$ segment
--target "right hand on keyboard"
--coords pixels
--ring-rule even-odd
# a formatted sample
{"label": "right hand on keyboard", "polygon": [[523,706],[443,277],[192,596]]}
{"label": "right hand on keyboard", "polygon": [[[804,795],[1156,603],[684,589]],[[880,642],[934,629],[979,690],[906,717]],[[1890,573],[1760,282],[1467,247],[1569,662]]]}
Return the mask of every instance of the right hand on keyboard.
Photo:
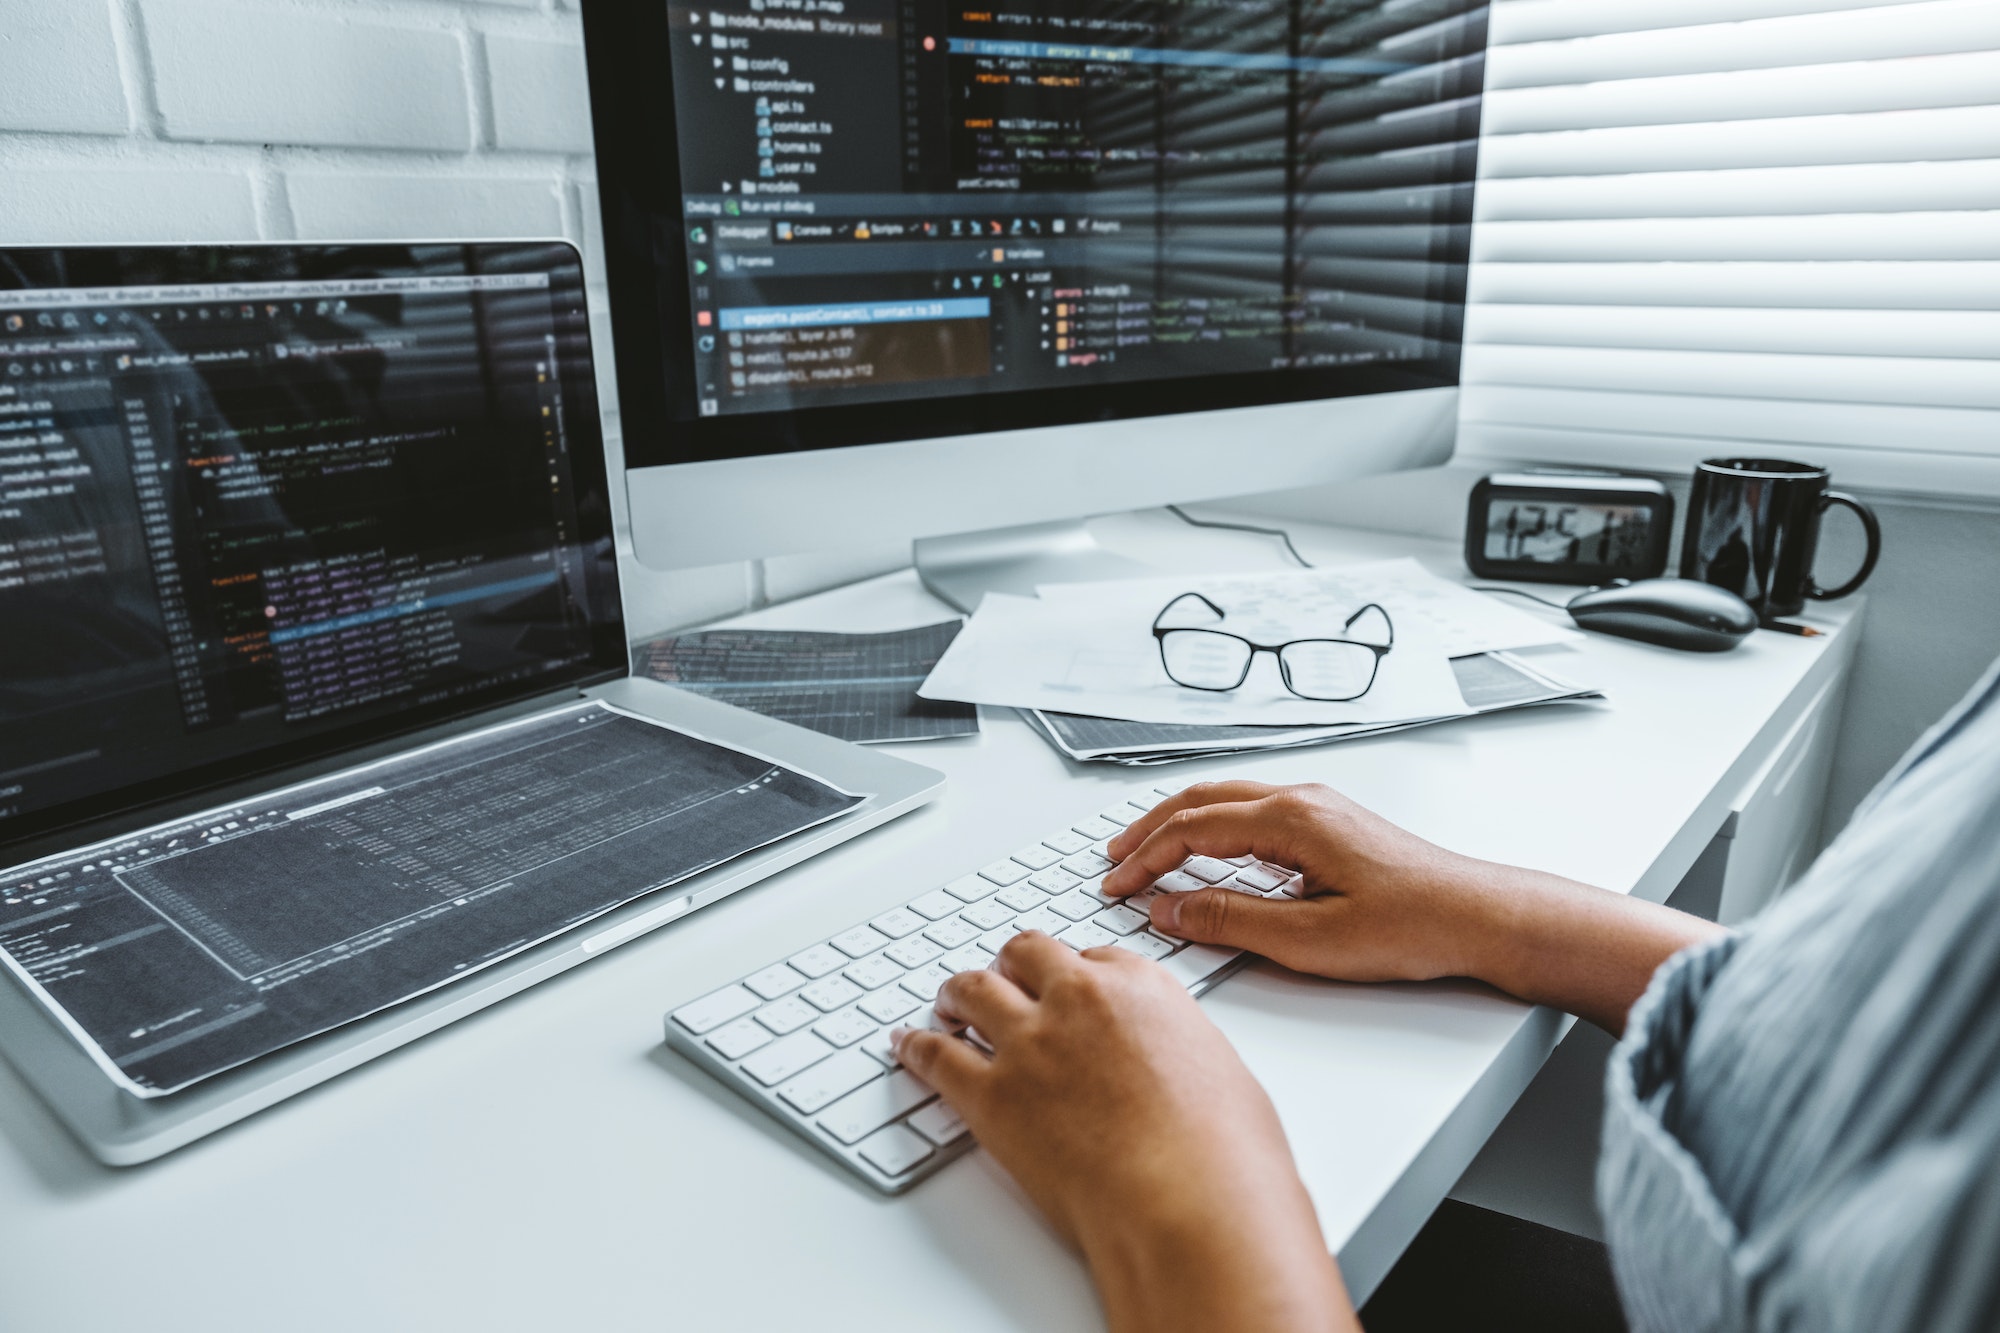
{"label": "right hand on keyboard", "polygon": [[1271,1103],[1228,1043],[1167,970],[1119,948],[1072,949],[1032,930],[1006,943],[990,969],[960,973],[945,983],[936,1003],[940,1015],[970,1024],[993,1053],[935,1031],[901,1032],[896,1050],[906,1067],[937,1090],[1091,1264],[1114,1329],[1282,1329],[1331,1327],[1350,1309]]}
{"label": "right hand on keyboard", "polygon": [[1192,855],[1225,859],[1245,855],[1301,871],[1300,899],[1265,899],[1219,890],[1155,894],[1148,903],[1155,931],[1182,939],[1256,952],[1294,969],[1350,981],[1423,980],[1447,976],[1476,977],[1528,1002],[1554,1005],[1619,1034],[1629,1009],[1665,958],[1719,929],[1690,915],[1542,872],[1464,857],[1431,844],[1322,785],[1278,787],[1252,782],[1200,783],[1162,802],[1108,843],[1106,854],[1121,863],[1102,880],[1107,897],[1139,893]]}
{"label": "right hand on keyboard", "polygon": [[1263,900],[1220,890],[1161,895],[1149,903],[1156,928],[1180,938],[1253,951],[1299,971],[1354,981],[1413,980],[1473,974],[1473,901],[1478,895],[1480,863],[1439,848],[1322,785],[1280,786],[1244,781],[1200,783],[1159,804],[1112,840],[1107,853],[1121,862],[1102,885],[1109,896],[1136,894],[1195,854],[1225,859],[1246,855],[1302,872],[1305,896],[1298,900]]}

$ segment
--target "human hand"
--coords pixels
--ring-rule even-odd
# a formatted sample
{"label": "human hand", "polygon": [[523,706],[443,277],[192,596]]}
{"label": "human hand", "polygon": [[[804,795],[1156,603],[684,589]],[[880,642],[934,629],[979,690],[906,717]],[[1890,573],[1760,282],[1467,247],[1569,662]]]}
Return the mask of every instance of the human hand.
{"label": "human hand", "polygon": [[1121,863],[1104,877],[1104,892],[1124,896],[1139,892],[1195,854],[1227,859],[1248,854],[1304,874],[1304,899],[1264,900],[1221,889],[1156,896],[1147,904],[1156,928],[1175,937],[1254,951],[1298,971],[1355,981],[1410,980],[1473,974],[1474,914],[1484,864],[1450,853],[1383,819],[1330,788],[1236,781],[1198,784],[1162,802],[1111,841],[1107,854]]}
{"label": "human hand", "polygon": [[976,1136],[1090,1263],[1115,1328],[1231,1330],[1348,1327],[1349,1307],[1273,1107],[1240,1059],[1179,983],[1161,968],[1119,948],[1075,951],[1037,931],[1009,940],[990,970],[960,973],[946,982],[936,1002],[940,1016],[971,1024],[993,1054],[933,1030],[898,1033],[898,1058],[956,1108]]}
{"label": "human hand", "polygon": [[1460,975],[1484,980],[1523,1000],[1554,1005],[1619,1034],[1628,1011],[1661,962],[1679,950],[1715,935],[1721,928],[1683,913],[1542,872],[1464,857],[1419,838],[1326,787],[1225,782],[1198,784],[1158,805],[1111,841],[1106,854],[1120,862],[1102,881],[1106,893],[1129,897],[1195,854],[1225,859],[1247,854],[1303,873],[1303,900],[1268,900],[1219,889],[1156,895],[1147,904],[1155,928],[1174,937],[1253,951],[1299,971],[1352,981],[1415,980]]}

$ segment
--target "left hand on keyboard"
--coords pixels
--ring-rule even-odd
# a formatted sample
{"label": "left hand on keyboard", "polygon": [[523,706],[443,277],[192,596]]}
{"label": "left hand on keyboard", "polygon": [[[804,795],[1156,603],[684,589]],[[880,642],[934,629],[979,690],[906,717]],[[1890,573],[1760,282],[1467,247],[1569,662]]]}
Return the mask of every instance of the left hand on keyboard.
{"label": "left hand on keyboard", "polygon": [[1093,1267],[1114,1328],[1223,1329],[1327,1328],[1349,1308],[1271,1102],[1218,1030],[1168,972],[1124,950],[1097,947],[1079,953],[1032,930],[1008,942],[989,970],[966,971],[947,980],[936,1002],[941,1016],[971,1024],[993,1053],[933,1030],[899,1033],[897,1053],[909,1070],[938,1090]]}

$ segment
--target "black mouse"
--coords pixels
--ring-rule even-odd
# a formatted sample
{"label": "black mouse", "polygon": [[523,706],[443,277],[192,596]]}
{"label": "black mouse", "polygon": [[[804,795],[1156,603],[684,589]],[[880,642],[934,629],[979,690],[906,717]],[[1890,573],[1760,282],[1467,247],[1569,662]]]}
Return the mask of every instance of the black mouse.
{"label": "black mouse", "polygon": [[1679,649],[1711,652],[1731,649],[1758,626],[1753,609],[1736,594],[1704,582],[1674,578],[1656,578],[1584,592],[1566,604],[1578,627]]}

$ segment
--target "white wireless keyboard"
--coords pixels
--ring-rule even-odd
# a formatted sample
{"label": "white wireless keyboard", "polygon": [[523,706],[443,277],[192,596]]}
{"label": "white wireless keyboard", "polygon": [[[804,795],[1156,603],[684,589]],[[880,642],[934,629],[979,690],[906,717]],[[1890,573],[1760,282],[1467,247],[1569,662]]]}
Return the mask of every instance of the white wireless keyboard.
{"label": "white wireless keyboard", "polygon": [[1058,831],[1002,859],[671,1011],[666,1020],[667,1042],[885,1193],[900,1193],[972,1146],[966,1128],[949,1106],[897,1062],[888,1045],[893,1026],[955,1028],[938,1020],[931,1007],[943,982],[956,972],[986,967],[1009,937],[1037,928],[1078,949],[1116,945],[1160,963],[1199,996],[1245,957],[1240,952],[1180,941],[1151,931],[1145,901],[1158,894],[1217,886],[1259,896],[1299,895],[1296,873],[1243,858],[1230,863],[1198,856],[1125,902],[1101,894],[1101,877],[1115,864],[1103,854],[1106,842],[1173,789],[1157,788]]}

